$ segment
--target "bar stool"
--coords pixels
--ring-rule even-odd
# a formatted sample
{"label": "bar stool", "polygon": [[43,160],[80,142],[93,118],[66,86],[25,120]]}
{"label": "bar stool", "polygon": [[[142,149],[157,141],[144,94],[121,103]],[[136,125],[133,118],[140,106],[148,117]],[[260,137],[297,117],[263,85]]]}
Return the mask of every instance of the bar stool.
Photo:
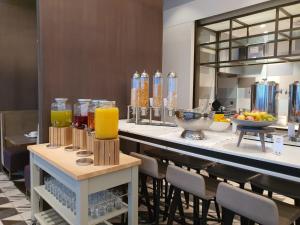
{"label": "bar stool", "polygon": [[289,225],[293,223],[296,219],[300,217],[300,208],[281,202],[270,199],[265,197],[233,186],[225,183],[220,183],[218,187],[217,194],[216,198],[218,203],[222,206],[222,225],[229,225],[233,224],[234,214],[248,218],[250,220],[263,225]]}
{"label": "bar stool", "polygon": [[137,158],[141,159],[142,163],[139,167],[139,171],[141,175],[141,193],[145,200],[149,215],[149,218],[151,222],[153,218],[153,216],[149,196],[147,185],[147,178],[148,176],[152,178],[153,180],[153,191],[154,213],[154,220],[155,224],[159,224],[160,202],[160,192],[163,179],[165,179],[166,175],[166,169],[167,167],[158,163],[156,159],[148,156],[133,152],[131,152],[130,155]]}
{"label": "bar stool", "polygon": [[[181,224],[185,224],[185,218],[182,206],[181,199],[181,191],[185,191],[193,195],[194,201],[194,209],[193,216],[194,224],[199,224],[200,221],[202,225],[203,224],[207,224],[207,220],[209,208],[211,201],[215,201],[215,197],[217,188],[219,182],[216,179],[206,178],[199,174],[191,172],[182,168],[172,165],[168,165],[166,177],[168,182],[174,187],[175,191],[171,204],[170,211],[167,224],[169,225],[173,224],[174,218],[178,207],[181,218]],[[199,199],[203,200],[202,201],[202,214],[199,222]]]}
{"label": "bar stool", "polygon": [[221,164],[215,164],[214,166],[210,167],[206,170],[212,178],[213,177],[218,177],[224,179],[224,182],[228,182],[226,181],[229,180],[238,183],[240,186],[240,188],[244,188],[245,184],[246,183],[250,181],[253,178],[259,175],[257,173],[243,169],[238,168]]}
{"label": "bar stool", "polygon": [[[271,199],[272,197],[273,192],[292,198],[294,201],[296,206],[300,206],[300,183],[298,182],[288,180],[271,176],[262,174],[258,176],[257,176],[250,181],[251,185],[253,191],[257,193],[262,194],[264,190],[268,190],[268,195]],[[300,225],[300,219],[295,224]]]}
{"label": "bar stool", "polygon": [[[170,161],[174,163],[175,165],[180,167],[184,166],[188,168],[188,170],[193,169],[197,171],[198,174],[202,170],[204,170],[211,166],[212,166],[216,163],[213,162],[198,158],[173,152],[160,149],[150,149],[144,151],[144,154],[154,157],[161,160],[162,161],[166,161],[167,163]],[[165,210],[164,221],[167,217],[167,215],[169,204],[170,206],[171,197],[175,189],[171,186],[169,190],[169,193],[165,203]],[[185,199],[187,207],[185,208],[189,208],[189,197],[188,193],[185,193]],[[166,187],[165,185],[165,194],[168,189],[167,185]]]}

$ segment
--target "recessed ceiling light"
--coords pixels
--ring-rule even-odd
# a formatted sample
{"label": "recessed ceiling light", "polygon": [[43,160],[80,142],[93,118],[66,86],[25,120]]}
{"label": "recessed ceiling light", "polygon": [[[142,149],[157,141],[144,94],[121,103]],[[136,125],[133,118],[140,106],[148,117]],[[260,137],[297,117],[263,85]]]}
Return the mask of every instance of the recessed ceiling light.
{"label": "recessed ceiling light", "polygon": [[266,26],[266,24],[262,24],[261,23],[260,28],[265,28]]}
{"label": "recessed ceiling light", "polygon": [[262,32],[265,33],[265,34],[269,32],[267,31]]}

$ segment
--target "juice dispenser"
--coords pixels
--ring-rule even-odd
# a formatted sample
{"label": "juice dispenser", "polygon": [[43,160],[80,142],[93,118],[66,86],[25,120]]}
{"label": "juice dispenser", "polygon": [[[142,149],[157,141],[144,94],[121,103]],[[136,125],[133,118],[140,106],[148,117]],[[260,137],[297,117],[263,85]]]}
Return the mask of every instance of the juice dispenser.
{"label": "juice dispenser", "polygon": [[72,122],[72,113],[71,106],[68,102],[68,99],[66,98],[55,98],[53,103],[51,105],[51,126],[56,127],[67,127],[71,126]]}
{"label": "juice dispenser", "polygon": [[90,104],[89,103],[88,112],[88,127],[89,131],[94,131],[95,128],[95,124],[94,120],[95,116],[95,109],[99,107],[100,107],[101,103],[107,100],[92,100]]}
{"label": "juice dispenser", "polygon": [[158,71],[157,71],[154,76],[153,79],[153,106],[152,106],[154,111],[154,115],[155,117],[159,117],[160,115],[161,109],[163,105],[163,80],[162,73],[161,73]]}
{"label": "juice dispenser", "polygon": [[115,105],[115,101],[102,101],[101,106],[95,109],[95,137],[99,139],[113,139],[117,138],[118,134],[118,130],[119,112],[118,108]]}
{"label": "juice dispenser", "polygon": [[86,128],[88,125],[88,111],[89,105],[91,101],[91,99],[78,99],[77,103],[74,104],[74,119],[73,124],[75,128],[82,129]]}
{"label": "juice dispenser", "polygon": [[168,86],[167,95],[167,109],[169,116],[173,116],[174,114],[174,112],[177,107],[177,92],[178,80],[176,75],[174,72],[170,72],[167,77],[167,88]]}

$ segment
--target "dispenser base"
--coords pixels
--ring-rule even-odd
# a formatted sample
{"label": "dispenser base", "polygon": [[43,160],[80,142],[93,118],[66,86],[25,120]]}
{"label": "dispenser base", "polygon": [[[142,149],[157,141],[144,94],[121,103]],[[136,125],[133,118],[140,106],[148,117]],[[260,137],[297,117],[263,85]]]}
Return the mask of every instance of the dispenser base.
{"label": "dispenser base", "polygon": [[184,130],[181,135],[182,138],[193,140],[201,140],[205,139],[205,136],[202,130],[198,131],[196,131]]}
{"label": "dispenser base", "polygon": [[300,142],[300,137],[291,137],[288,139],[292,142]]}

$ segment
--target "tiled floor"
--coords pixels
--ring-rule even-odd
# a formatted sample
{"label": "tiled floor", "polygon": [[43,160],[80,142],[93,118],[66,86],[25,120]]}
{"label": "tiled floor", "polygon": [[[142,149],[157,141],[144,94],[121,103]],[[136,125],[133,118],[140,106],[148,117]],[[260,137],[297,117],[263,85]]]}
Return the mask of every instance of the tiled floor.
{"label": "tiled floor", "polygon": [[31,224],[30,206],[30,202],[26,198],[24,194],[18,189],[16,187],[14,183],[8,179],[8,178],[4,173],[0,173],[0,225],[24,225]]}
{"label": "tiled floor", "polygon": [[[30,202],[26,198],[23,192],[18,189],[15,184],[16,183],[18,184],[18,181],[11,182],[8,178],[4,173],[0,173],[0,225],[24,225],[31,224],[30,206]],[[148,216],[147,210],[145,206],[141,205],[139,209],[139,218],[140,224],[147,224]],[[292,203],[292,200],[280,195],[274,194],[274,198],[285,202]],[[212,204],[209,212],[212,216],[216,216],[214,204]],[[192,216],[192,207],[188,208],[190,209],[185,209],[185,214],[188,216]],[[116,219],[111,221],[115,224],[119,224],[120,219]],[[218,222],[210,221],[209,222],[210,225],[215,225],[219,224]],[[167,221],[162,221],[162,217],[161,220],[160,225],[163,225],[167,223]],[[240,224],[236,219],[234,225]],[[191,224],[191,221],[187,220],[185,221]],[[174,222],[174,225],[179,224]],[[17,185],[19,187],[23,185],[18,185]],[[250,188],[247,185],[246,188]],[[192,200],[192,197],[189,199]],[[162,203],[163,205],[163,198]]]}

